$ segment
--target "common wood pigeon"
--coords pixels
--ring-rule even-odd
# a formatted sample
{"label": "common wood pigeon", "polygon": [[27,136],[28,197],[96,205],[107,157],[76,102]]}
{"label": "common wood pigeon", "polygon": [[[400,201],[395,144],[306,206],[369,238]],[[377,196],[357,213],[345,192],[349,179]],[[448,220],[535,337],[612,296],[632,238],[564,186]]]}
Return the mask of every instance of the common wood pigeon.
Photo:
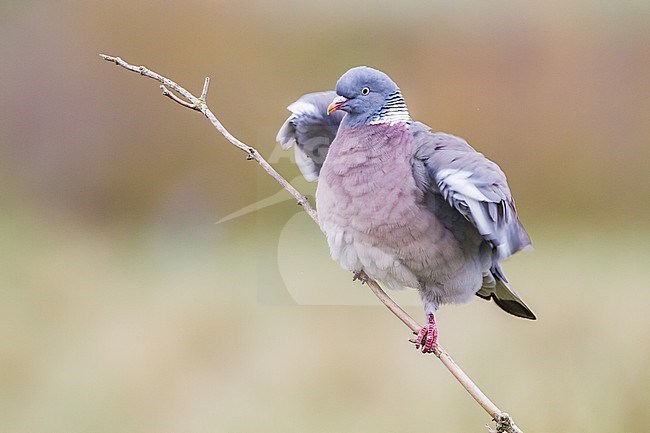
{"label": "common wood pigeon", "polygon": [[504,174],[498,166],[471,147],[465,140],[449,134],[431,131],[425,124],[412,120],[399,88],[385,73],[363,66],[348,70],[337,82],[335,91],[306,94],[288,107],[292,113],[278,133],[277,140],[285,149],[294,145],[299,168],[308,180],[318,180],[316,200],[320,228],[326,236],[332,258],[358,277],[378,280],[392,289],[414,288],[418,290],[427,316],[427,323],[413,342],[425,352],[432,352],[438,343],[434,314],[441,304],[468,302],[474,295],[492,300],[505,311],[516,316],[535,320],[535,315],[509,285],[499,265],[501,261],[532,244],[517,217],[514,203]]}

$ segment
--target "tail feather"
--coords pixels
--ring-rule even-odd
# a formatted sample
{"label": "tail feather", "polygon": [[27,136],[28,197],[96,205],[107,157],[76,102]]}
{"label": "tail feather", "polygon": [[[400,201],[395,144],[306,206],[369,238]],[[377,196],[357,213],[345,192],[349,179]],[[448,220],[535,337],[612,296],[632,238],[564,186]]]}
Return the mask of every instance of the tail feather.
{"label": "tail feather", "polygon": [[476,295],[485,299],[493,299],[498,306],[505,311],[515,316],[532,320],[536,320],[536,316],[526,304],[513,289],[509,287],[507,280],[497,264],[491,270],[496,284],[492,287],[483,286]]}
{"label": "tail feather", "polygon": [[536,316],[525,303],[517,294],[516,292],[509,287],[507,283],[497,279],[497,283],[493,298],[495,302],[500,308],[509,313],[516,316],[532,320],[536,320]]}

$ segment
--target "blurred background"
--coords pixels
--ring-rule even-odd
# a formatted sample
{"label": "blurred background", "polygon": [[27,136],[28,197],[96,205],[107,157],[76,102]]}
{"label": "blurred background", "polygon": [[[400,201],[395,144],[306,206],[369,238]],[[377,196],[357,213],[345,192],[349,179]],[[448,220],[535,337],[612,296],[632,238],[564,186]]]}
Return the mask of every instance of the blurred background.
{"label": "blurred background", "polygon": [[[170,77],[198,95],[205,75],[212,77],[209,105],[230,131],[269,158],[300,189],[311,194],[316,187],[301,180],[288,154],[279,153],[273,138],[288,114],[285,107],[304,93],[333,88],[338,77],[350,67],[365,64],[384,70],[400,85],[414,118],[462,137],[501,166],[508,175],[521,218],[535,244],[534,252],[517,255],[504,265],[512,284],[539,316],[538,322],[519,321],[478,298],[467,306],[442,308],[438,316],[442,344],[501,408],[511,413],[526,432],[647,432],[650,428],[650,227],[650,4],[646,1],[503,1],[301,2],[285,0],[240,2],[206,1],[0,1],[0,432],[166,431],[203,432],[356,432],[483,431],[487,417],[435,359],[420,355],[408,344],[409,332],[329,258],[324,238],[270,178],[216,133],[205,118],[162,97],[156,83],[102,61],[97,53],[117,55]],[[419,321],[424,317],[414,291],[397,296]],[[274,204],[218,224],[220,219],[269,197]]]}

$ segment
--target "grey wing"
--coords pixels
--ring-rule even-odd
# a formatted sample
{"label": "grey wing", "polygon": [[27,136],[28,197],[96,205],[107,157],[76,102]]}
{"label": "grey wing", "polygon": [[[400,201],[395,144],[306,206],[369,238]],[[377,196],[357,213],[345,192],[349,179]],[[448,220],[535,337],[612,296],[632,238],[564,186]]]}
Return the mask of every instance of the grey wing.
{"label": "grey wing", "polygon": [[295,145],[296,162],[304,177],[309,181],[316,181],[330,145],[336,135],[338,128],[345,113],[337,111],[327,116],[327,107],[337,95],[333,90],[332,91],[306,94],[287,107],[292,114],[284,123],[278,133],[276,139],[283,149],[287,149]]}
{"label": "grey wing", "polygon": [[449,134],[441,133],[431,133],[425,125],[416,122],[413,126],[414,148],[414,176],[423,187],[439,194],[474,226],[480,234],[495,250],[497,263],[522,249],[531,245],[530,239],[517,218],[514,202],[504,174],[498,166],[473,149],[465,140]]}
{"label": "grey wing", "polygon": [[424,192],[442,197],[450,206],[448,212],[454,209],[475,227],[482,237],[492,248],[492,265],[489,272],[484,275],[483,285],[476,295],[486,299],[494,299],[498,306],[507,312],[519,317],[535,320],[535,315],[521,298],[509,285],[499,266],[499,261],[508,257],[520,250],[531,245],[530,239],[518,220],[513,200],[505,176],[498,166],[473,149],[465,140],[446,133],[431,133],[427,126],[417,122],[413,124],[413,174],[417,184]]}

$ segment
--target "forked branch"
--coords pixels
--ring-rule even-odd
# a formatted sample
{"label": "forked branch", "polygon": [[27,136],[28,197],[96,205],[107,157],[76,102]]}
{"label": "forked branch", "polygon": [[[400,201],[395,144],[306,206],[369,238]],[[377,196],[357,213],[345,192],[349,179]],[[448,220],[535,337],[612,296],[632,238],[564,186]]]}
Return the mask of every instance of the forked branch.
{"label": "forked branch", "polygon": [[[247,159],[255,161],[290,194],[294,197],[299,205],[304,209],[314,222],[318,223],[316,212],[307,199],[286,180],[261,156],[257,150],[240,141],[229,132],[225,128],[208,107],[206,99],[210,81],[208,76],[205,80],[201,95],[198,99],[190,92],[173,81],[143,66],[132,65],[117,57],[100,54],[102,58],[126,69],[160,82],[163,95],[184,107],[199,111],[205,115],[217,130],[221,134],[236,147],[247,153]],[[434,353],[452,374],[467,391],[492,418],[496,423],[496,431],[488,427],[491,432],[502,433],[522,433],[508,414],[500,410],[474,383],[454,361],[448,353],[439,346]],[[422,328],[419,324],[388,296],[375,280],[367,280],[368,286],[381,302],[397,317],[416,334]]]}

